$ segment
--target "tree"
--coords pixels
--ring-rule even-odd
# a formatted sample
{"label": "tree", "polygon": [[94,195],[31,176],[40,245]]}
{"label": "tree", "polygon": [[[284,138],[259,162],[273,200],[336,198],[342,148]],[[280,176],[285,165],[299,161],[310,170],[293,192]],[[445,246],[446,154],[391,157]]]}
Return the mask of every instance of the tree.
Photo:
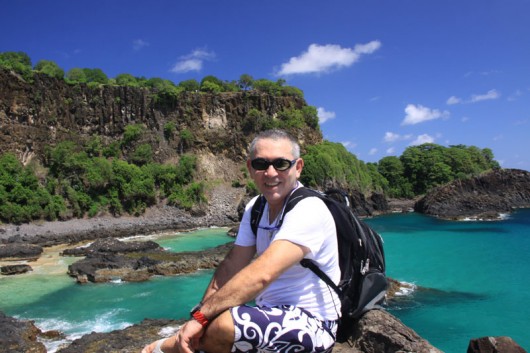
{"label": "tree", "polygon": [[205,81],[205,82],[201,84],[201,88],[199,89],[203,92],[214,93],[219,93],[223,91],[222,86],[219,85],[211,81]]}
{"label": "tree", "polygon": [[62,79],[64,78],[64,70],[59,67],[55,62],[46,60],[40,60],[34,67],[35,72],[36,71],[41,72],[47,75],[55,78]]}
{"label": "tree", "polygon": [[72,68],[66,73],[66,77],[69,82],[74,83],[86,83],[87,79],[86,74],[84,70],[80,68]]}
{"label": "tree", "polygon": [[246,91],[247,90],[252,89],[253,82],[254,80],[252,76],[248,74],[242,74],[239,79],[239,85],[241,89]]}
{"label": "tree", "polygon": [[83,70],[85,74],[88,83],[92,82],[102,84],[107,84],[108,82],[108,78],[107,76],[101,69],[97,68],[93,69],[85,68]]}
{"label": "tree", "polygon": [[25,80],[31,79],[32,75],[32,66],[30,57],[26,53],[18,51],[20,52],[6,52],[0,53],[0,66],[13,71],[21,75]]}
{"label": "tree", "polygon": [[124,86],[138,87],[139,85],[137,78],[130,74],[124,73],[116,76],[115,80],[117,85]]}
{"label": "tree", "polygon": [[194,92],[199,91],[200,87],[200,85],[198,81],[194,79],[189,79],[191,80],[187,80],[180,82],[178,86],[184,89],[184,91],[189,92]]}

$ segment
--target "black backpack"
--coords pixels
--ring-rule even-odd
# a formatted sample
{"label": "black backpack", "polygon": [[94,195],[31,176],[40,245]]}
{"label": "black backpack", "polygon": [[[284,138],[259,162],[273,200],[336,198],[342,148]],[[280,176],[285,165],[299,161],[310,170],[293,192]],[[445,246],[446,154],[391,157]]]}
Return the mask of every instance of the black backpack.
{"label": "black backpack", "polygon": [[[344,342],[351,336],[354,322],[369,310],[382,308],[388,284],[385,272],[385,262],[382,237],[366,224],[358,219],[352,212],[347,194],[340,190],[333,189],[323,193],[304,187],[295,190],[289,198],[276,226],[280,227],[286,214],[301,200],[306,197],[317,197],[323,200],[333,216],[336,226],[341,274],[341,278],[338,286],[312,261],[308,259],[301,260],[301,265],[310,269],[320,278],[337,292],[342,304],[341,315],[337,333],[337,341]],[[266,201],[264,197],[260,195],[253,206],[251,212],[251,225],[252,231],[256,236],[258,227]]]}

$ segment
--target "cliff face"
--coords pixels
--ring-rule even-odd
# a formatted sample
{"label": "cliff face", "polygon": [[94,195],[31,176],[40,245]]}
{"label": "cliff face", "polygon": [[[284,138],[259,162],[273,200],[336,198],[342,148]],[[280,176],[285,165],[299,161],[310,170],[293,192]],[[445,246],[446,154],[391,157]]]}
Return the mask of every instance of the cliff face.
{"label": "cliff face", "polygon": [[[157,99],[157,92],[144,88],[109,86],[92,88],[84,84],[71,85],[43,74],[35,74],[33,83],[29,83],[7,71],[0,69],[0,152],[13,151],[25,164],[35,156],[41,157],[46,146],[55,144],[63,140],[84,141],[95,135],[99,135],[105,145],[122,137],[126,124],[143,124],[142,142],[151,144],[156,160],[161,163],[175,158],[184,150],[178,132],[187,129],[193,134],[194,142],[185,151],[204,155],[213,154],[226,157],[234,161],[243,161],[249,141],[254,135],[255,121],[249,121],[248,112],[254,109],[265,115],[275,117],[282,109],[301,108],[307,104],[301,97],[278,97],[256,92],[225,93],[213,95],[201,93],[187,93],[173,99]],[[313,144],[322,140],[321,132],[307,128],[299,133],[302,144]],[[175,127],[175,134],[169,137],[164,134],[164,126],[171,122]]]}
{"label": "cliff face", "polygon": [[509,212],[514,208],[530,207],[530,172],[514,169],[506,169],[504,170],[495,170],[489,173],[476,177],[464,180],[457,180],[433,190],[415,204],[414,210],[418,212],[450,219],[458,219],[466,217],[487,218],[496,218],[498,213]]}

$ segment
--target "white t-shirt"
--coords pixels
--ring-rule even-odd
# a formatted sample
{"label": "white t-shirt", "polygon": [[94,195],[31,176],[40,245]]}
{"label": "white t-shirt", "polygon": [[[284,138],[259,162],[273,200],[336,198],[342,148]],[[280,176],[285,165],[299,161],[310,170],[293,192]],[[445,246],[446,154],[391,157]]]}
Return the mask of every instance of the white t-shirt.
{"label": "white t-shirt", "polygon": [[[316,262],[320,269],[325,273],[338,285],[340,278],[340,269],[338,263],[338,251],[336,229],[333,217],[324,202],[316,197],[308,197],[302,200],[291,210],[285,215],[283,223],[279,230],[268,230],[261,227],[273,227],[277,221],[269,222],[268,215],[268,204],[266,204],[257,232],[257,238],[253,233],[250,226],[250,216],[252,205],[256,202],[257,196],[247,204],[235,243],[241,246],[255,246],[259,256],[267,249],[271,242],[280,239],[304,246],[311,250],[305,257]],[[329,320],[336,320],[340,314],[340,301],[334,290],[310,270],[297,263],[281,275],[261,293],[256,297],[256,304],[260,306],[296,305],[307,310],[320,319]]]}

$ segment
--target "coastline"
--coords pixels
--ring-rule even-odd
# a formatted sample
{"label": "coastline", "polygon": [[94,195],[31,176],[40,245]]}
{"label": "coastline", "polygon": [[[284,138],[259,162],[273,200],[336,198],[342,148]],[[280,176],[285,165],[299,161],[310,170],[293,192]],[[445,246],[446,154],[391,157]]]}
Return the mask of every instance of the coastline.
{"label": "coastline", "polygon": [[214,226],[232,226],[238,223],[237,206],[244,195],[244,190],[231,188],[220,184],[211,191],[210,201],[206,208],[206,212],[192,214],[178,208],[162,204],[148,208],[143,215],[135,216],[126,215],[118,217],[107,215],[98,216],[93,218],[73,219],[62,221],[40,221],[18,225],[12,224],[0,224],[0,244],[5,243],[23,242],[43,246],[50,246],[68,243],[75,243],[83,241],[109,237],[128,237],[138,235],[145,235],[168,231],[187,231]]}

